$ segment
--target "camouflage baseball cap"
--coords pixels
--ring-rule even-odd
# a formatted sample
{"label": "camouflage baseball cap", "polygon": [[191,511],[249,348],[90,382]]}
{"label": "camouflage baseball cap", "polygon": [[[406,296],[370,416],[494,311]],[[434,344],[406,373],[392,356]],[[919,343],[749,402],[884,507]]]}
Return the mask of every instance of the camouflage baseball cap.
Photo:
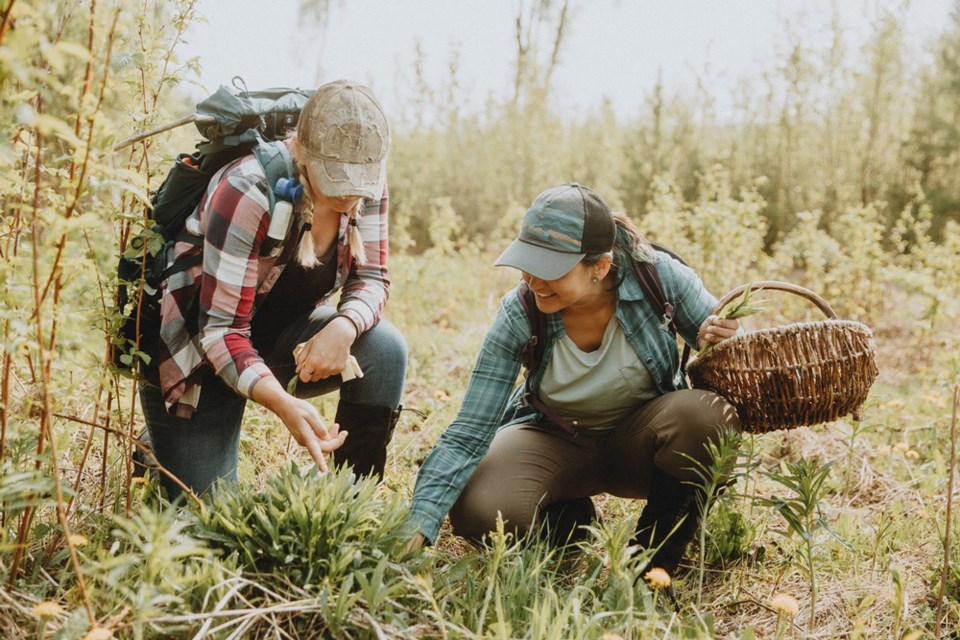
{"label": "camouflage baseball cap", "polygon": [[614,246],[616,229],[613,216],[608,206],[595,191],[575,183],[569,183],[548,189],[538,196],[524,216],[518,238],[511,243],[495,262],[495,266],[510,266],[544,280],[553,280],[563,277],[587,255],[609,252]]}
{"label": "camouflage baseball cap", "polygon": [[315,186],[327,197],[360,196],[377,200],[382,196],[386,177],[386,162],[390,139],[388,124],[382,109],[368,87],[346,80],[338,80],[321,86],[303,107],[298,123],[297,132],[298,143],[310,167]]}

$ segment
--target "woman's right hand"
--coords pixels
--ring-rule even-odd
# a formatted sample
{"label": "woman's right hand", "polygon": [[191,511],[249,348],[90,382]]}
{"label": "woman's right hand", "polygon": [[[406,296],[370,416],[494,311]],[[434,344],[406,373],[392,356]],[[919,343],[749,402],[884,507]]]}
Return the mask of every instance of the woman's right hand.
{"label": "woman's right hand", "polygon": [[329,430],[325,427],[317,409],[310,402],[295,397],[286,392],[275,378],[269,377],[259,381],[253,388],[252,397],[255,401],[269,409],[279,417],[298,443],[306,448],[319,469],[325,473],[328,469],[324,454],[334,451],[343,445],[348,433],[339,431],[339,427],[336,423]]}
{"label": "woman's right hand", "polygon": [[297,442],[306,448],[322,473],[329,470],[324,455],[334,451],[343,445],[349,432],[339,432],[339,425],[335,423],[329,430],[325,427],[317,409],[312,404],[305,400],[289,396],[289,400],[285,403],[278,415]]}

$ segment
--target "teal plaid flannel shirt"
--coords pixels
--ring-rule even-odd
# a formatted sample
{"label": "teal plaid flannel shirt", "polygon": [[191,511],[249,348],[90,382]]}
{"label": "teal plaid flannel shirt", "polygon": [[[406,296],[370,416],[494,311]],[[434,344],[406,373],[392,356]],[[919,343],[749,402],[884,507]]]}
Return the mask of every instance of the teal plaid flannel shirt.
{"label": "teal plaid flannel shirt", "polygon": [[[514,424],[535,422],[541,419],[537,411],[520,403],[522,388],[516,386],[521,366],[520,352],[531,336],[531,328],[514,289],[502,299],[495,319],[485,338],[471,375],[460,409],[454,421],[442,435],[421,468],[415,486],[409,518],[413,527],[431,541],[436,539],[441,523],[488,449],[497,430]],[[627,270],[618,288],[616,315],[630,344],[647,367],[660,394],[687,387],[679,370],[679,355],[676,339],[664,325],[646,296],[632,269]],[[700,325],[711,313],[717,301],[704,287],[699,277],[689,268],[666,254],[658,252],[657,270],[667,298],[674,306],[674,318],[680,337],[695,348]],[[537,375],[542,377],[556,341],[565,333],[558,313],[547,316],[547,346]]]}

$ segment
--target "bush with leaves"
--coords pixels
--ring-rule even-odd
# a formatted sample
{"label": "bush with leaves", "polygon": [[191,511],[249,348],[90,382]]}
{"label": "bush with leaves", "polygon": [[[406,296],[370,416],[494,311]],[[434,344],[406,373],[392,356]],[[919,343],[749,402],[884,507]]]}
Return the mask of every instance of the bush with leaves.
{"label": "bush with leaves", "polygon": [[764,269],[764,238],[768,230],[761,212],[766,204],[755,188],[744,188],[735,193],[728,171],[719,166],[714,166],[699,178],[697,199],[688,203],[677,186],[664,178],[656,182],[654,195],[644,218],[638,222],[642,232],[652,239],[665,245],[682,257],[703,279],[709,290],[721,293],[741,284],[756,279],[756,274]]}
{"label": "bush with leaves", "polygon": [[197,535],[229,555],[234,555],[244,571],[266,575],[276,571],[294,583],[306,586],[328,581],[336,585],[352,573],[375,568],[382,559],[397,556],[407,537],[404,529],[405,505],[397,495],[381,494],[372,478],[355,481],[353,474],[345,470],[335,470],[321,476],[313,469],[302,470],[293,463],[268,478],[262,491],[254,492],[239,483],[221,483],[204,501],[204,508],[194,510],[198,526]]}
{"label": "bush with leaves", "polygon": [[[131,628],[133,638],[162,637],[178,631],[183,632],[197,625],[188,615],[228,604],[232,576],[236,573],[233,559],[218,558],[208,544],[195,535],[190,524],[174,509],[144,509],[129,517],[114,516],[111,533],[86,560],[85,566],[94,583],[94,601],[100,611],[114,614],[123,609],[123,622]],[[189,617],[185,619],[170,618],[177,615]]]}

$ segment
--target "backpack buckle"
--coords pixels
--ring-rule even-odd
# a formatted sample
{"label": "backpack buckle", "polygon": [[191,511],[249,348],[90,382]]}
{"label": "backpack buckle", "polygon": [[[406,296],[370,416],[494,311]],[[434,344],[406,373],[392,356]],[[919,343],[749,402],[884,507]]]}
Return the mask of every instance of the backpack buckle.
{"label": "backpack buckle", "polygon": [[522,393],[512,402],[514,409],[518,410],[526,407],[530,406],[527,393]]}
{"label": "backpack buckle", "polygon": [[664,307],[664,314],[660,324],[660,328],[667,331],[672,331],[673,319],[673,314],[674,310],[673,305],[667,302]]}

